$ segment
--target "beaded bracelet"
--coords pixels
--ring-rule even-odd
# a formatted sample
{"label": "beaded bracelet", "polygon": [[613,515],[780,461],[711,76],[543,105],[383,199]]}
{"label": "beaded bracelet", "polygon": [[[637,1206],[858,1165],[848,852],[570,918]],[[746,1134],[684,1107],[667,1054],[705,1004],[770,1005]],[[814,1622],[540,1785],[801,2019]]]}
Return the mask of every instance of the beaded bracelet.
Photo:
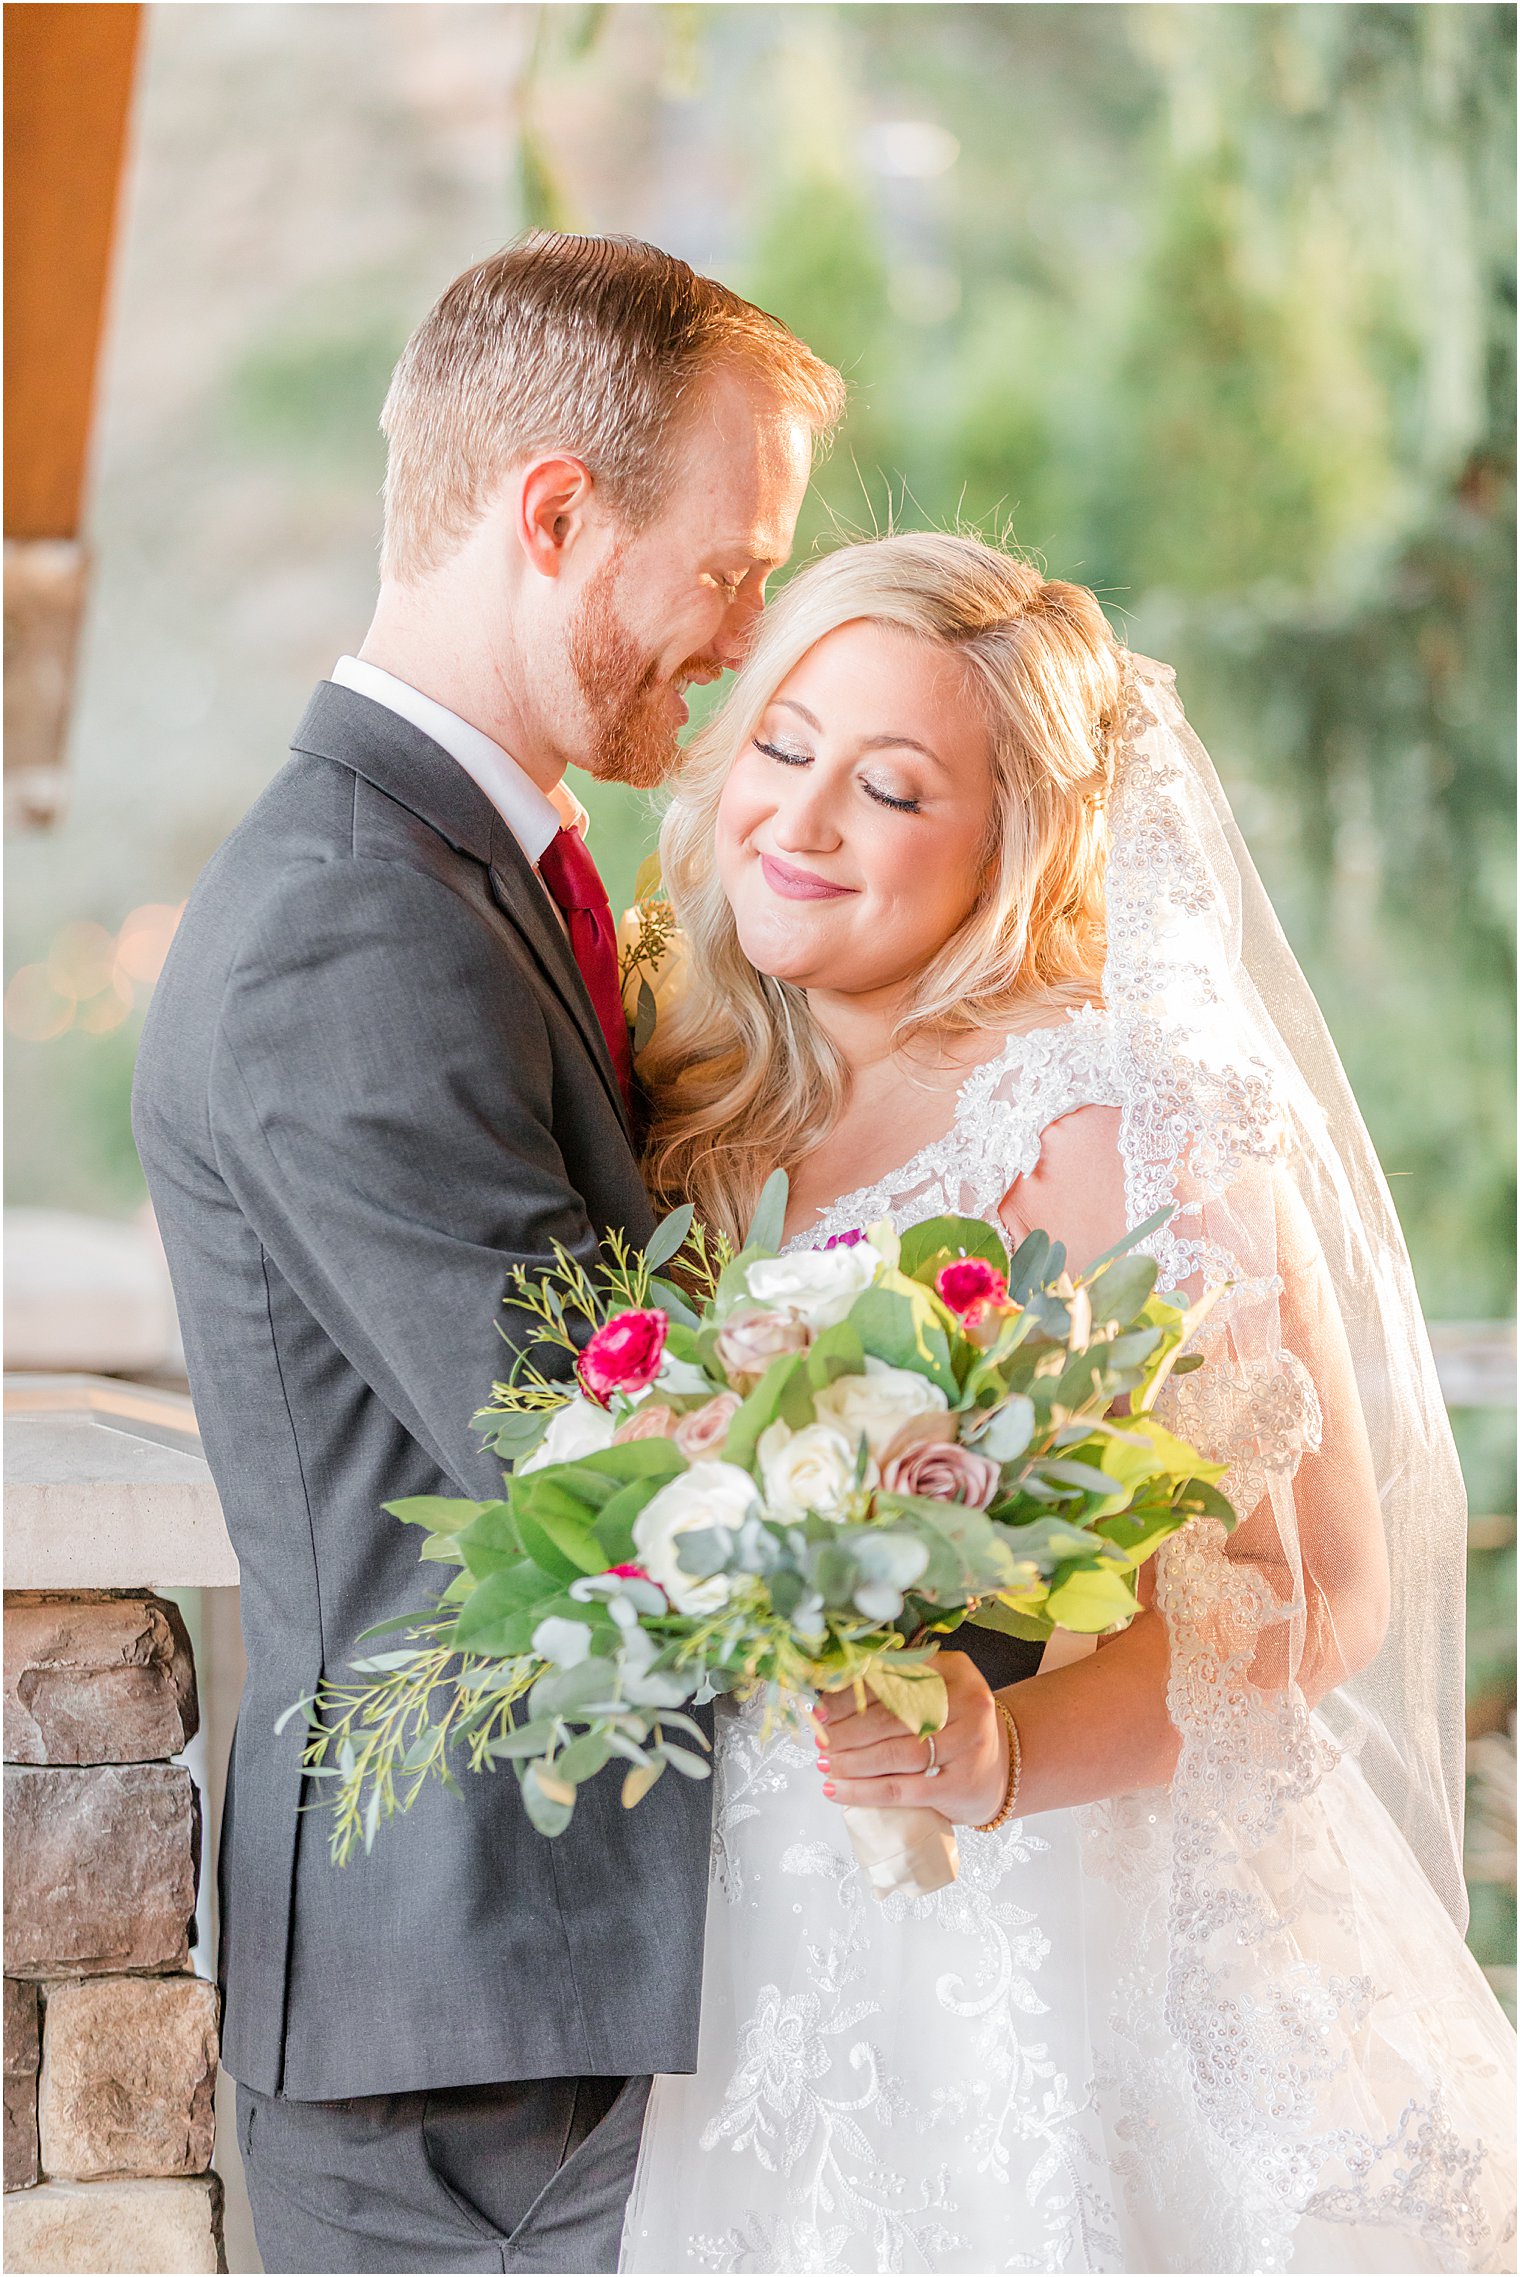
{"label": "beaded bracelet", "polygon": [[1001,1699],[997,1698],[994,1703],[1007,1735],[1009,1768],[1006,1788],[1001,1805],[995,1815],[974,1828],[979,1832],[992,1831],[1002,1826],[1013,1814],[1016,1808],[1022,1769],[1021,1743],[1017,1725],[1012,1713]]}

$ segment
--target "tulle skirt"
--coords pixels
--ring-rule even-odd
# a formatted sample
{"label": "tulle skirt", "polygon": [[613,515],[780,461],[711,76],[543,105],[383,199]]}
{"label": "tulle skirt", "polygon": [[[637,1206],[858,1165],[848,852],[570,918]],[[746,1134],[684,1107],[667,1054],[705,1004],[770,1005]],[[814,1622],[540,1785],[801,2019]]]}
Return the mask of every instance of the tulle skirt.
{"label": "tulle skirt", "polygon": [[1177,1967],[1167,1912],[1168,1805],[1163,1794],[961,1834],[958,1882],[931,1897],[877,1900],[867,1888],[806,1740],[748,1710],[721,1716],[698,2071],[655,2081],[620,2262],[626,2271],[1384,2271],[1513,2269],[1514,2034],[1416,1863],[1352,1762],[1343,1758],[1249,1863],[1253,1901],[1268,1892],[1276,1931],[1206,1977]]}

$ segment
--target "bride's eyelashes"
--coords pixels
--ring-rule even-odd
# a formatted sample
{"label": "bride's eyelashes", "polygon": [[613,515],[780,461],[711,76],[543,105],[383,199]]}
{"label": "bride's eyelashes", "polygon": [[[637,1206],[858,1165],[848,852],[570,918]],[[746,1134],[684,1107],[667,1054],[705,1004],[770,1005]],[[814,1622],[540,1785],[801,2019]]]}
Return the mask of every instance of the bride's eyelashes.
{"label": "bride's eyelashes", "polygon": [[879,789],[862,779],[862,786],[870,797],[878,803],[903,813],[917,814],[921,809],[921,803],[918,799],[898,797]]}
{"label": "bride's eyelashes", "polygon": [[813,756],[810,752],[786,748],[766,741],[757,736],[752,739],[754,748],[783,765],[802,766],[810,764]]}
{"label": "bride's eyelashes", "polygon": [[[751,739],[755,749],[783,765],[801,767],[811,764],[813,754],[794,748],[790,749],[767,741],[757,736]],[[921,802],[915,797],[898,797],[875,786],[863,776],[860,780],[862,789],[877,803],[899,812],[915,814],[921,810]]]}

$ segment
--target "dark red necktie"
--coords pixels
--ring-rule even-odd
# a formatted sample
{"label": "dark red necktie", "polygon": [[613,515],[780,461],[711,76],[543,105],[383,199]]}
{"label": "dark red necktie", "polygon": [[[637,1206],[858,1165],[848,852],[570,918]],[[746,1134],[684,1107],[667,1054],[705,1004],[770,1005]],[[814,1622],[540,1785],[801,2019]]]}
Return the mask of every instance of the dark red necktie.
{"label": "dark red necktie", "polygon": [[633,1075],[627,1025],[619,984],[616,939],[608,893],[580,832],[562,827],[540,858],[539,871],[548,890],[565,916],[571,948],[606,1041],[625,1105],[631,1118],[634,1110]]}

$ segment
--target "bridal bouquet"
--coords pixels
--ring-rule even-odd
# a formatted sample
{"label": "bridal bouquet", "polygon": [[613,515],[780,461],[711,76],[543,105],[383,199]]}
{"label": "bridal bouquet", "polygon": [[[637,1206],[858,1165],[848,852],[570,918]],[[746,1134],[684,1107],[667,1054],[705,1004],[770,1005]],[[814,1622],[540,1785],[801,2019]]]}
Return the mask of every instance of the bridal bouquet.
{"label": "bridal bouquet", "polygon": [[1135,1572],[1162,1540],[1200,1511],[1234,1522],[1211,1465],[1150,1413],[1166,1374],[1200,1364],[1182,1348],[1205,1310],[1156,1293],[1154,1262],[1129,1253],[1153,1220],[1074,1280],[1059,1246],[1035,1232],[1012,1256],[980,1220],[936,1217],[899,1236],[884,1224],[839,1237],[819,1250],[779,1255],[787,1181],[769,1181],[742,1251],[709,1239],[686,1207],[665,1220],[641,1254],[615,1240],[598,1278],[562,1252],[549,1274],[517,1273],[510,1302],[533,1322],[526,1348],[476,1425],[512,1468],[500,1501],[413,1498],[387,1507],[421,1532],[420,1559],[449,1573],[435,1606],[365,1633],[406,1633],[286,1712],[307,1718],[306,1769],[335,1783],[332,1856],[343,1862],[430,1779],[511,1764],[532,1824],[551,1837],[569,1824],[580,1784],[619,1761],[629,1808],[664,1774],[706,1777],[705,1734],[686,1710],[726,1691],[781,1698],[854,1686],[925,1734],[943,1723],[947,1702],[934,1647],[966,1618],[1028,1638],[1120,1627],[1136,1612]]}

